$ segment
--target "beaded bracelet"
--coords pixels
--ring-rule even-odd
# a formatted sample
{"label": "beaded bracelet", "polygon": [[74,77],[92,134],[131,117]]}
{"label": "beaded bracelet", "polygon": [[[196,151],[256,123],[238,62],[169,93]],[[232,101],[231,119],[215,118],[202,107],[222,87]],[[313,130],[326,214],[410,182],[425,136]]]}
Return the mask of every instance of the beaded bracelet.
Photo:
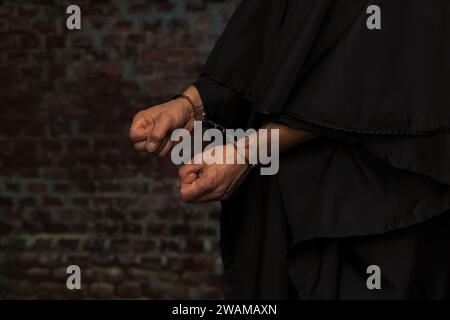
{"label": "beaded bracelet", "polygon": [[194,113],[194,119],[200,121],[204,121],[206,114],[204,110],[203,105],[198,105],[200,106],[195,105],[194,101],[193,100],[190,96],[184,94],[175,95],[173,99],[176,99],[181,98],[185,100],[191,105],[193,113]]}

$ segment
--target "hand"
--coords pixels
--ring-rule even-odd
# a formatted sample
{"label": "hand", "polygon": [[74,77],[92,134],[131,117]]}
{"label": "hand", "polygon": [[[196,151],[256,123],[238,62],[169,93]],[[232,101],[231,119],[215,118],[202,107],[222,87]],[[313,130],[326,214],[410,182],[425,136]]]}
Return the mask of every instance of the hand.
{"label": "hand", "polygon": [[172,148],[173,143],[170,139],[169,134],[174,130],[178,128],[185,128],[191,131],[193,126],[193,115],[191,106],[185,101],[178,99],[163,104],[154,106],[145,110],[141,111],[135,115],[131,126],[129,135],[134,144],[135,150],[143,150],[151,153],[155,153],[161,157],[166,156]]}
{"label": "hand", "polygon": [[[135,149],[142,150],[152,153],[156,153],[159,157],[164,157],[171,151],[173,144],[169,136],[172,131],[179,128],[184,128],[192,132],[194,121],[194,114],[191,106],[187,100],[179,98],[160,105],[153,106],[136,114],[132,123],[129,134],[130,139],[133,141]],[[185,93],[190,95],[194,101],[200,99],[198,92],[194,87],[190,87]]]}
{"label": "hand", "polygon": [[[238,164],[236,160],[239,155],[236,153],[233,145],[228,144],[224,146],[219,146],[195,156],[191,164],[186,164],[179,169],[179,179],[178,184],[180,191],[180,196],[183,201],[191,203],[197,203],[224,200],[230,197],[235,190],[245,178],[249,170],[249,164]],[[206,164],[213,162],[211,159],[216,153],[223,153],[225,159],[233,158],[232,164]],[[231,163],[231,161],[224,161],[220,163]],[[200,162],[202,164],[194,164]]]}

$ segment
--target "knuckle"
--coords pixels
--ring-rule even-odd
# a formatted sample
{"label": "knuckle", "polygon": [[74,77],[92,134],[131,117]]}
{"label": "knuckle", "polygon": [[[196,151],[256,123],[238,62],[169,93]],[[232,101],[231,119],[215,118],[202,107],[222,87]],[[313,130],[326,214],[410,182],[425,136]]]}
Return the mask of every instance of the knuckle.
{"label": "knuckle", "polygon": [[134,122],[144,117],[143,116],[144,111],[140,111],[136,113],[133,118],[133,122]]}
{"label": "knuckle", "polygon": [[136,136],[138,133],[136,126],[134,124],[130,127],[129,132],[129,137],[132,138],[136,137]]}
{"label": "knuckle", "polygon": [[186,170],[186,166],[183,166],[178,169],[178,174],[181,179],[184,175]]}
{"label": "knuckle", "polygon": [[157,144],[151,143],[153,144],[146,144],[144,149],[148,152],[151,153],[153,153],[157,148]]}
{"label": "knuckle", "polygon": [[215,192],[213,196],[214,200],[219,200],[223,198],[225,194],[225,192],[226,191],[223,190]]}
{"label": "knuckle", "polygon": [[190,203],[192,202],[192,200],[187,193],[182,190],[180,192],[180,198],[183,202]]}
{"label": "knuckle", "polygon": [[162,133],[161,130],[157,124],[154,129],[149,131],[149,136],[152,140],[161,141],[164,137],[163,131]]}
{"label": "knuckle", "polygon": [[212,178],[208,179],[205,183],[205,191],[208,192],[212,191],[213,190],[215,186],[215,182],[214,178]]}
{"label": "knuckle", "polygon": [[160,141],[164,139],[165,135],[165,132],[161,131],[156,131],[150,136],[155,140]]}
{"label": "knuckle", "polygon": [[215,195],[216,198],[220,198],[225,195],[226,191],[226,188],[222,187],[221,187],[217,189],[214,195]]}
{"label": "knuckle", "polygon": [[135,130],[134,128],[130,128],[128,135],[130,139],[134,138],[136,134],[135,135]]}

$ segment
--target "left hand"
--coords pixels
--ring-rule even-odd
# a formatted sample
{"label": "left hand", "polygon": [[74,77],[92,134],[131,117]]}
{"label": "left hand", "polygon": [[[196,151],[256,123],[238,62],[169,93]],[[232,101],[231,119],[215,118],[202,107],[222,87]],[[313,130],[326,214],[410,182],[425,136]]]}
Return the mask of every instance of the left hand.
{"label": "left hand", "polygon": [[[183,201],[191,203],[200,203],[204,202],[224,200],[231,196],[236,187],[241,183],[244,176],[241,176],[248,172],[248,164],[238,164],[236,160],[239,156],[236,152],[233,145],[221,145],[197,155],[193,159],[192,164],[183,165],[179,170],[179,179],[178,184],[180,191],[180,196]],[[223,153],[224,164],[206,164],[212,162],[210,159],[218,152]],[[225,164],[230,162],[225,162],[226,158],[230,159],[232,156],[233,164]]]}

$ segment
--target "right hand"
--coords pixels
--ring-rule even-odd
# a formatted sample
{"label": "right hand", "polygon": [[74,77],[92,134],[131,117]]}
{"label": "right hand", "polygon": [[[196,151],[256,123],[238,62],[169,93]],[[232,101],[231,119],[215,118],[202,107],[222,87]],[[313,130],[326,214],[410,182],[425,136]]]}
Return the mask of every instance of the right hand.
{"label": "right hand", "polygon": [[148,108],[137,113],[134,118],[130,129],[129,136],[134,144],[135,149],[157,154],[160,157],[165,157],[172,149],[173,143],[170,139],[170,135],[172,131],[179,128],[184,128],[192,132],[194,121],[194,114],[191,106],[188,101],[180,98],[165,103]]}

